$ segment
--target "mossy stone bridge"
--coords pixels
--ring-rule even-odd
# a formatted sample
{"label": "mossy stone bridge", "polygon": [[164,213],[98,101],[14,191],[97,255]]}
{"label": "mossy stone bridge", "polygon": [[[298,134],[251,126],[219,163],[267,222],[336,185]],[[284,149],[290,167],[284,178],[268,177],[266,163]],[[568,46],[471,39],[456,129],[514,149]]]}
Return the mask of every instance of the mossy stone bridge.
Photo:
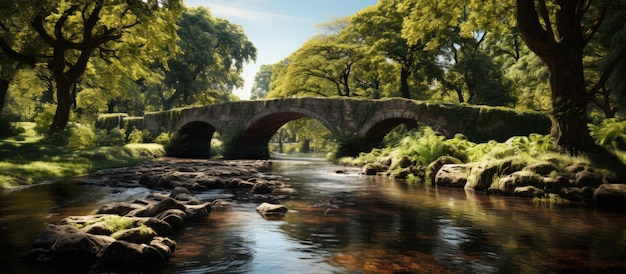
{"label": "mossy stone bridge", "polygon": [[[180,136],[185,136],[175,148],[174,156],[201,157],[209,156],[211,140],[215,132],[219,132],[222,143],[222,153],[225,158],[234,159],[269,159],[268,143],[277,130],[287,122],[309,116],[328,128],[339,144],[338,154],[353,155],[370,150],[379,144],[387,133],[400,124],[427,125],[449,138],[460,132],[470,140],[480,142],[492,140],[503,141],[513,136],[535,133],[547,134],[550,129],[550,120],[547,115],[536,112],[518,111],[506,108],[439,103],[402,99],[381,99],[377,100],[340,98],[291,98],[283,99],[241,101],[147,113],[142,118],[132,118],[137,126],[142,119],[141,126],[156,136],[162,132],[178,132]],[[118,127],[124,124],[120,118]]]}

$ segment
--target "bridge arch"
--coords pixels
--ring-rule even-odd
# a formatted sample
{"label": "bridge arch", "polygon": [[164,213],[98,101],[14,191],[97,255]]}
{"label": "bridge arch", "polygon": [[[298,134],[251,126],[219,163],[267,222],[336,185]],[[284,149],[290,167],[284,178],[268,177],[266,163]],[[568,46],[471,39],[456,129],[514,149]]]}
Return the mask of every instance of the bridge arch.
{"label": "bridge arch", "polygon": [[327,120],[319,114],[307,109],[292,107],[285,107],[283,108],[266,109],[256,114],[244,125],[244,129],[239,143],[238,154],[244,158],[269,158],[269,154],[268,145],[271,138],[282,126],[291,121],[306,117],[312,118],[318,121],[331,132],[335,130]]}
{"label": "bridge arch", "polygon": [[175,127],[177,138],[174,143],[170,146],[170,151],[168,151],[168,155],[177,157],[196,158],[208,158],[212,156],[211,151],[211,141],[215,132],[217,130],[213,122],[205,118],[187,117],[177,123]]}

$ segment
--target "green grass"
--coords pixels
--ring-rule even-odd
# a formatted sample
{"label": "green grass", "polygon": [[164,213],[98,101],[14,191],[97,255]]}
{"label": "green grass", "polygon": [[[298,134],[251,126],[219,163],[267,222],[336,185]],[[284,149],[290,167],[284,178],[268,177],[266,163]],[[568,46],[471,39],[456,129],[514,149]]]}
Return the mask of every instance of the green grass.
{"label": "green grass", "polygon": [[24,128],[25,132],[17,136],[13,136],[0,140],[0,190],[9,190],[21,186],[29,185],[49,180],[53,180],[76,175],[82,175],[97,170],[132,165],[142,161],[165,155],[162,145],[155,144],[130,144],[122,146],[109,146],[84,149],[70,149],[49,143],[35,133],[33,123],[21,123],[17,126]]}

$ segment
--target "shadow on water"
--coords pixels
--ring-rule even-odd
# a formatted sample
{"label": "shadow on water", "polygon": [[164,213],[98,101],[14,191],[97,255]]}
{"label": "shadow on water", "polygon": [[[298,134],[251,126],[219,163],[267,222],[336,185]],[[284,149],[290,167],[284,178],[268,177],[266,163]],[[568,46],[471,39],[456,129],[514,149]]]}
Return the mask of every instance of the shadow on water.
{"label": "shadow on water", "polygon": [[[173,237],[177,244],[176,251],[160,272],[165,273],[617,273],[626,271],[626,218],[623,213],[602,211],[591,208],[540,206],[525,198],[489,196],[460,189],[434,188],[408,184],[379,177],[357,175],[356,170],[348,169],[349,174],[336,174],[330,171],[338,168],[317,159],[275,159],[270,173],[287,178],[286,184],[297,192],[268,197],[256,196],[241,190],[215,190],[197,194],[196,198],[204,202],[222,198],[233,202],[231,207],[213,211],[208,218],[195,221],[178,231]],[[46,224],[70,215],[86,214],[103,203],[146,195],[147,190],[128,190],[115,194],[112,189],[86,187],[68,183],[29,189],[3,196],[0,202],[0,245],[20,251],[28,247]],[[291,209],[282,219],[265,219],[254,210],[263,201],[279,202]],[[23,265],[3,253],[2,262],[13,273],[46,273],[44,268]]]}

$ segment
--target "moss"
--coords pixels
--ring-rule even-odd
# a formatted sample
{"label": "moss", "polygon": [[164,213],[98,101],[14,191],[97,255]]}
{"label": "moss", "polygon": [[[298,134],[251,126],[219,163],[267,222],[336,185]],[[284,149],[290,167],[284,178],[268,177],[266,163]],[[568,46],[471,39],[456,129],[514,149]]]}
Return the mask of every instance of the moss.
{"label": "moss", "polygon": [[124,119],[128,117],[129,116],[125,113],[111,113],[107,114],[102,114],[98,116],[94,126],[98,129],[103,129],[110,130],[114,128],[123,128],[124,126]]}

